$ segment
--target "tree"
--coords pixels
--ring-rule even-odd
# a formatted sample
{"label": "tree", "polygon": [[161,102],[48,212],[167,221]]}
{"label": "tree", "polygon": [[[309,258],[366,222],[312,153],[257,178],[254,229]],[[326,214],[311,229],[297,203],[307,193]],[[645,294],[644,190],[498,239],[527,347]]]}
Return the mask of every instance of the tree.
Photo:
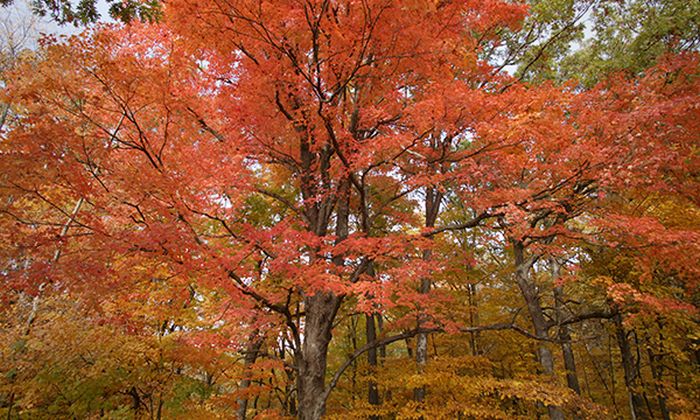
{"label": "tree", "polygon": [[[497,412],[536,412],[538,402],[556,419],[579,398],[555,384],[557,373],[548,341],[566,340],[563,328],[598,316],[594,312],[571,311],[561,299],[552,312],[536,283],[575,273],[575,263],[565,262],[561,273],[552,275],[546,261],[584,259],[586,243],[635,245],[643,237],[662,248],[692,243],[693,235],[648,229],[626,238],[645,218],[620,214],[608,198],[658,190],[692,195],[698,84],[696,55],[669,57],[635,81],[616,75],[594,89],[582,91],[567,85],[525,83],[487,62],[483,51],[520,27],[526,8],[509,2],[393,1],[268,1],[209,2],[177,0],[166,3],[161,23],[98,27],[64,43],[49,43],[40,62],[28,62],[14,71],[5,94],[20,115],[0,146],[2,220],[10,247],[3,248],[5,289],[80,296],[94,311],[110,313],[108,325],[126,325],[124,334],[147,336],[158,330],[183,341],[184,364],[172,363],[178,378],[212,385],[191,372],[203,363],[198,349],[211,348],[214,354],[241,357],[230,404],[242,419],[264,399],[268,407],[301,418],[320,418],[347,368],[357,372],[358,360],[367,353],[377,376],[367,382],[371,406],[379,407],[379,387],[394,389],[382,379],[375,349],[413,340],[418,374],[409,383],[416,411],[428,418],[438,407],[430,393],[447,393],[429,359],[429,340],[439,333],[511,332],[532,341],[552,388],[543,395],[535,393],[532,380],[491,378],[470,390],[508,396],[516,407]],[[492,309],[494,324],[465,323],[459,294],[449,286],[477,283],[464,275],[452,246],[467,235],[466,254],[480,255],[487,266],[502,264],[505,278],[515,280],[526,302],[534,333],[517,321],[519,303],[509,295],[514,314]],[[459,354],[444,383],[461,384],[465,376]],[[358,343],[357,314],[368,313],[365,344]],[[351,351],[333,346],[340,327],[347,328]],[[387,320],[380,334],[372,333],[377,313]],[[170,387],[155,390],[166,408]],[[511,283],[499,279],[502,290],[513,290]],[[129,393],[141,405],[144,392]],[[458,413],[457,403],[441,413]]]}
{"label": "tree", "polygon": [[589,86],[601,80],[599,76],[622,70],[637,74],[654,65],[658,58],[670,53],[697,51],[700,46],[700,7],[696,2],[673,1],[645,1],[628,0],[624,1],[601,1],[599,6],[592,9],[590,19],[593,35],[582,43],[582,47],[564,59],[561,67],[564,77],[576,77]]}

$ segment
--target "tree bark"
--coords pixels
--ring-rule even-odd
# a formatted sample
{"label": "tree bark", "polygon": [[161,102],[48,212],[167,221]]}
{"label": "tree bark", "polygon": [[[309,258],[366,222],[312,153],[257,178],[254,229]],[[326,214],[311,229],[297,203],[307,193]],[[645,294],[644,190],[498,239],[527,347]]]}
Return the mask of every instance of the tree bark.
{"label": "tree bark", "polygon": [[[245,390],[249,387],[251,382],[249,377],[247,376],[251,367],[255,362],[259,353],[264,340],[257,331],[250,335],[248,346],[247,344],[244,356],[244,365],[245,377],[239,382],[239,389]],[[239,420],[245,420],[247,415],[248,401],[248,397],[242,397],[237,400],[238,405],[237,416]]]}
{"label": "tree bark", "polygon": [[[526,302],[527,307],[532,321],[536,336],[540,340],[538,346],[538,360],[545,374],[554,377],[554,360],[551,352],[545,343],[548,338],[548,328],[543,309],[541,305],[538,291],[536,287],[532,282],[530,276],[530,271],[536,259],[529,257],[526,258],[523,243],[519,241],[513,241],[513,245],[515,264],[515,273],[516,281]],[[563,420],[564,416],[560,407],[556,406],[547,406],[547,408],[550,418],[554,420]]]}
{"label": "tree bark", "polygon": [[644,419],[648,419],[647,413],[644,408],[645,403],[643,395],[637,389],[640,372],[638,370],[632,353],[631,346],[622,322],[622,316],[618,314],[613,318],[614,322],[617,340],[620,351],[622,365],[624,373],[625,383],[627,390],[631,416],[633,420]]}
{"label": "tree bark", "polygon": [[[323,291],[316,291],[314,295],[309,294],[304,299],[304,309],[306,313],[301,354],[297,354],[297,378],[298,418],[304,420],[319,420],[325,411],[326,394],[325,381],[328,347],[332,337],[332,329],[334,321],[343,298],[331,292]],[[336,224],[335,231],[337,244],[346,239],[348,235],[350,182],[349,178],[342,181],[338,188],[338,207],[336,213]],[[316,220],[316,233],[320,235],[325,234],[326,228],[325,221]],[[334,255],[333,262],[338,266],[342,266],[344,262],[343,255]]]}
{"label": "tree bark", "polygon": [[[427,363],[428,343],[428,337],[427,333],[422,333],[417,335],[416,340],[415,355],[419,373],[423,374]],[[426,386],[421,386],[414,389],[414,400],[420,402],[424,401],[426,393]],[[421,279],[420,294],[427,294],[430,289],[430,280],[426,278]],[[425,315],[419,314],[417,325],[417,328],[422,328],[426,321]],[[426,251],[424,258],[429,259],[429,251]]]}
{"label": "tree bark", "polygon": [[[30,313],[27,320],[24,335],[28,336],[35,321],[38,311],[39,304],[43,291],[47,284],[46,282],[39,285],[37,294],[33,297]],[[76,203],[74,208],[65,224],[63,226],[58,236],[58,240],[66,236],[70,227],[81,208],[85,200],[81,197]],[[60,243],[50,263],[53,265],[59,261],[61,254]]]}
{"label": "tree bark", "polygon": [[567,325],[562,325],[559,330],[559,339],[561,342],[561,349],[566,372],[567,386],[578,394],[581,395],[581,389],[577,374],[575,359],[575,357],[571,343],[571,336],[569,328]]}
{"label": "tree bark", "polygon": [[[470,327],[474,328],[479,325],[479,317],[477,301],[477,291],[476,284],[472,283],[467,284],[469,310],[469,317]],[[480,354],[479,343],[478,344],[480,333],[479,331],[472,331],[470,334],[470,348],[472,356],[477,356]]]}
{"label": "tree bark", "polygon": [[[440,203],[443,195],[433,188],[427,188],[426,192],[425,211],[425,226],[428,228],[434,228],[435,224],[440,208]],[[424,372],[428,356],[428,337],[427,333],[422,333],[417,335],[415,353],[418,372],[422,374]],[[425,277],[421,279],[419,291],[422,294],[428,294],[431,287],[431,278]],[[426,394],[426,386],[421,386],[414,389],[414,400],[418,402],[424,401]],[[426,314],[418,313],[417,328],[421,329],[427,321]],[[430,249],[426,249],[423,253],[423,261],[430,261],[432,257],[432,253]]]}
{"label": "tree bark", "polygon": [[315,295],[306,297],[304,303],[306,313],[303,344],[298,364],[297,389],[298,397],[298,415],[300,420],[316,420],[321,418],[325,411],[325,381],[328,347],[332,337],[332,321],[334,320],[341,302],[341,298],[331,293],[318,291]]}
{"label": "tree bark", "polygon": [[667,406],[665,394],[662,383],[663,379],[663,365],[661,364],[662,356],[654,354],[651,348],[647,349],[650,362],[650,366],[654,380],[654,384],[656,389],[657,399],[663,420],[670,420],[670,413]]}
{"label": "tree bark", "polygon": [[655,353],[652,348],[652,343],[647,335],[647,351],[651,370],[654,381],[659,407],[662,416],[664,420],[670,420],[670,414],[666,402],[666,396],[665,387],[663,383],[664,369],[663,359],[665,354],[663,329],[664,325],[662,317],[657,317],[657,323],[659,330],[659,352]]}
{"label": "tree bark", "polygon": [[[377,327],[375,323],[376,318],[380,317],[380,313],[374,313],[369,314],[365,314],[365,318],[366,326],[365,330],[366,334],[366,343],[374,343],[377,339]],[[376,381],[372,378],[368,384],[368,401],[370,405],[379,405],[381,401]],[[377,347],[373,347],[368,350],[367,355],[368,364],[370,369],[370,374],[375,376],[378,366],[378,353],[379,349]],[[371,262],[366,273],[374,279],[375,274],[374,266]],[[374,415],[370,416],[370,420],[379,420],[379,416]]]}
{"label": "tree bark", "polygon": [[[581,389],[576,370],[575,357],[571,343],[571,336],[569,326],[561,323],[558,330],[558,336],[560,343],[564,363],[566,371],[567,386],[579,395],[581,395]],[[560,323],[564,318],[564,292],[562,286],[554,286],[554,296],[557,320]],[[555,282],[560,278],[560,264],[555,257],[552,261],[552,277]]]}
{"label": "tree bark", "polygon": [[[366,326],[366,342],[369,343],[375,342],[377,338],[375,323],[375,318],[374,314],[365,314]],[[377,385],[375,379],[370,379],[368,386],[368,401],[370,405],[380,405],[380,397]],[[378,349],[374,347],[367,351],[368,364],[370,368],[370,374],[375,375],[378,365]],[[379,416],[374,415],[370,416],[370,420],[379,420]]]}

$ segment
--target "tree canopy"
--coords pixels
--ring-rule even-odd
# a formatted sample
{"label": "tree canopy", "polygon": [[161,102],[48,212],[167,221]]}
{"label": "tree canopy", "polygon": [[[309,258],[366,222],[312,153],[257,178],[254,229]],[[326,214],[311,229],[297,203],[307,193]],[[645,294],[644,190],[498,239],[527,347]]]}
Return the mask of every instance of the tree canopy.
{"label": "tree canopy", "polygon": [[[682,2],[380,0],[170,0],[166,2],[112,2],[111,14],[125,22],[90,26],[81,34],[63,39],[44,37],[36,53],[14,57],[3,73],[3,122],[0,133],[0,277],[3,288],[0,406],[7,418],[349,418],[596,418],[692,418],[700,414],[698,403],[700,214],[698,140],[700,121],[696,7]],[[34,7],[62,22],[91,22],[98,18],[95,2],[40,1]]]}

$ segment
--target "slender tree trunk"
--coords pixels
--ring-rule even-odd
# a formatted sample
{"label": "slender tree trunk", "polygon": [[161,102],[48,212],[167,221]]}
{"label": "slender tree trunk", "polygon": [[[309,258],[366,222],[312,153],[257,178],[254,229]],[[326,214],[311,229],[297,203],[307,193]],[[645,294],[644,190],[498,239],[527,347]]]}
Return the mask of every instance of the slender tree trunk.
{"label": "slender tree trunk", "polygon": [[[244,379],[239,382],[239,389],[244,391],[249,387],[251,382],[248,376],[250,368],[255,362],[259,353],[264,340],[259,334],[256,330],[250,337],[244,356],[244,367],[245,375]],[[242,397],[237,400],[238,405],[237,416],[239,420],[245,420],[248,406],[248,397]]]}
{"label": "slender tree trunk", "polygon": [[[350,340],[351,348],[353,355],[358,348],[357,338],[358,316],[353,314],[350,318],[351,323]],[[353,361],[351,366],[352,370],[351,377],[351,397],[353,405],[357,397],[357,360]]]}
{"label": "slender tree trunk", "polygon": [[590,383],[590,379],[589,379],[587,370],[585,364],[583,364],[582,367],[583,376],[586,393],[586,394],[588,398],[591,402],[596,403],[596,401],[591,392]]}
{"label": "slender tree trunk", "polygon": [[657,399],[662,416],[664,420],[670,420],[670,414],[666,402],[666,397],[665,386],[663,383],[663,377],[664,369],[663,360],[665,351],[664,346],[664,338],[663,331],[664,323],[662,317],[657,317],[657,323],[659,330],[659,353],[655,354],[651,346],[651,341],[647,339],[648,344],[647,348],[651,370],[657,395]]}
{"label": "slender tree trunk", "polygon": [[2,111],[0,113],[0,130],[2,130],[8,117],[10,106],[9,104],[0,104],[0,107],[2,107]]}
{"label": "slender tree trunk", "polygon": [[[37,294],[33,299],[30,313],[28,317],[25,329],[25,335],[29,335],[38,312],[39,303],[44,289],[47,283],[43,283],[39,286]],[[76,203],[74,208],[65,224],[63,226],[58,237],[60,239],[66,236],[70,227],[81,208],[84,202],[84,198],[81,197]],[[55,252],[50,264],[54,264],[59,261],[61,254],[61,247],[59,246]]]}
{"label": "slender tree trunk", "polygon": [[663,420],[670,420],[670,414],[666,402],[665,394],[662,383],[663,379],[663,367],[661,361],[662,356],[655,355],[651,348],[648,348],[648,354],[650,362],[650,366],[654,380],[654,383],[657,395],[657,399]]}
{"label": "slender tree trunk", "polygon": [[569,327],[565,325],[561,325],[559,328],[559,332],[558,336],[561,343],[561,349],[566,372],[567,386],[578,394],[581,395],[581,389],[577,373],[575,358],[571,342],[571,336]]}
{"label": "slender tree trunk", "polygon": [[[384,326],[383,325],[383,317],[381,313],[376,313],[375,316],[377,322],[377,326],[379,334],[380,335],[382,334]],[[386,347],[387,346],[383,345],[379,347],[379,352],[380,360],[382,360],[386,358]]]}
{"label": "slender tree trunk", "polygon": [[[380,317],[379,313],[365,314],[366,329],[366,343],[371,343],[377,340],[377,327],[375,323],[376,318]],[[368,386],[368,401],[370,405],[378,405],[381,403],[380,396],[376,381],[374,379],[370,379]],[[378,367],[378,348],[374,347],[368,350],[367,355],[368,364],[370,369],[370,375],[375,375]],[[367,270],[367,274],[372,277],[375,277],[374,265],[371,263]],[[379,416],[372,415],[369,420],[379,420]]]}
{"label": "slender tree trunk", "polygon": [[[417,335],[415,353],[419,373],[423,374],[427,363],[428,347],[428,334],[422,333]],[[424,401],[426,393],[426,386],[421,386],[414,389],[414,399],[419,402]],[[430,280],[426,278],[421,279],[420,293],[427,294],[430,289]],[[420,313],[417,324],[417,328],[421,328],[426,322],[426,316]],[[424,254],[424,258],[429,259],[431,254],[427,250]]]}
{"label": "slender tree trunk", "polygon": [[642,377],[641,364],[642,359],[638,337],[636,331],[632,330],[631,332],[634,337],[634,344],[636,356],[635,359],[635,369],[638,374],[639,386],[642,391],[642,396],[650,418],[655,418],[654,413],[647,395],[645,391],[646,387],[643,376]]}
{"label": "slender tree trunk", "polygon": [[[285,385],[285,399],[283,405],[284,413],[289,416],[296,416],[297,412],[296,399],[294,394],[295,370],[289,366],[284,366],[284,372],[287,378],[287,382]],[[287,345],[285,341],[283,340],[279,349],[279,359],[283,361],[285,358]]]}
{"label": "slender tree trunk", "polygon": [[[538,360],[545,374],[553,377],[555,376],[553,355],[546,345],[548,338],[548,328],[536,286],[532,282],[530,276],[530,271],[535,260],[531,257],[526,258],[523,243],[518,241],[514,241],[513,246],[516,270],[515,275],[517,283],[525,300],[532,321],[536,336],[539,340],[538,351]],[[548,406],[547,408],[550,418],[554,420],[563,420],[564,416],[560,407],[556,406]]]}
{"label": "slender tree trunk", "polygon": [[[560,325],[558,327],[558,336],[560,343],[564,363],[566,371],[567,386],[578,394],[581,395],[581,389],[578,378],[575,361],[575,357],[571,343],[571,335],[568,325]],[[554,296],[557,320],[559,323],[564,317],[564,292],[562,286],[554,286]],[[555,257],[552,261],[552,277],[555,282],[560,278],[560,264]]]}
{"label": "slender tree trunk", "polygon": [[613,319],[615,326],[617,340],[620,351],[622,364],[624,373],[625,383],[627,389],[631,415],[633,420],[642,419],[648,419],[647,413],[644,407],[645,403],[644,398],[637,388],[640,373],[637,369],[629,340],[626,332],[622,323],[622,317],[619,313]]}
{"label": "slender tree trunk", "polygon": [[[366,326],[366,342],[369,343],[376,341],[377,337],[375,323],[375,316],[372,314],[365,314]],[[380,405],[380,397],[377,385],[375,379],[370,379],[368,387],[368,401],[370,405]],[[377,348],[371,348],[367,353],[368,364],[370,368],[370,374],[375,376],[378,365],[378,353]],[[370,420],[379,420],[379,416],[374,415],[370,416]]]}
{"label": "slender tree trunk", "polygon": [[7,416],[7,420],[9,420],[13,417],[11,417],[12,410],[14,405],[15,393],[13,390],[10,395],[10,400],[8,406]]}
{"label": "slender tree trunk", "polygon": [[[469,317],[470,327],[477,327],[479,324],[479,317],[477,301],[477,295],[476,284],[470,283],[467,285],[469,309]],[[472,356],[477,356],[480,354],[479,343],[479,331],[472,331],[470,334],[470,348]]]}
{"label": "slender tree trunk", "polygon": [[[583,348],[587,354],[593,370],[607,394],[612,402],[615,413],[619,413],[615,396],[614,365],[610,364],[608,370],[612,376],[610,376],[611,382],[609,387],[608,382],[603,372],[604,367],[600,367],[592,353],[588,342],[583,342]],[[610,346],[608,342],[608,354],[610,354]],[[590,395],[590,384],[588,388]],[[591,383],[587,381],[587,383]]]}
{"label": "slender tree trunk", "polygon": [[[427,188],[426,192],[425,211],[425,225],[428,229],[434,227],[439,212],[442,195],[435,188]],[[424,372],[428,357],[428,335],[424,333],[416,335],[416,345],[415,354],[418,367],[418,372],[422,374]],[[421,279],[419,291],[422,294],[428,294],[431,287],[431,278],[425,277]],[[418,402],[424,401],[426,394],[426,387],[422,386],[414,389],[414,400]],[[427,319],[423,313],[419,313],[416,327],[420,328],[426,323]],[[426,249],[423,253],[423,261],[430,261],[432,257],[432,250]]]}

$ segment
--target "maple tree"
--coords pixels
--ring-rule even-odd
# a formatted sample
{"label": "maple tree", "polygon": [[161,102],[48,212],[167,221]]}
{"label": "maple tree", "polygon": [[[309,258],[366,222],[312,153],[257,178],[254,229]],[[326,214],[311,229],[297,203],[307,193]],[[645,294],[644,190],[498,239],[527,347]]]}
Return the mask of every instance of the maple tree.
{"label": "maple tree", "polygon": [[[646,392],[655,396],[662,416],[698,410],[686,396],[692,388],[692,331],[697,332],[696,289],[698,245],[697,210],[698,54],[665,55],[635,78],[613,73],[593,88],[540,81],[529,61],[540,56],[532,34],[550,26],[572,28],[581,17],[579,12],[533,24],[524,4],[501,1],[366,0],[360,1],[172,1],[164,3],[160,22],[97,26],[64,42],[46,39],[40,55],[7,72],[3,102],[14,110],[0,141],[2,257],[8,343],[2,405],[9,414],[76,416],[102,415],[199,416],[293,415],[305,419],[348,415],[416,417],[506,417],[547,411],[555,420],[570,412],[593,417],[607,406],[620,416],[615,374],[622,374],[633,417],[654,416]],[[611,391],[600,367],[601,359],[577,337],[590,334],[617,341],[621,369],[611,369]],[[641,356],[633,354],[629,331],[643,336],[653,385],[642,385]],[[595,370],[606,393],[594,397],[590,380],[579,381],[578,368]],[[684,360],[673,385],[667,383],[669,352]],[[524,64],[514,76],[503,70],[515,59]],[[502,43],[507,49],[505,62],[493,62]]]}

